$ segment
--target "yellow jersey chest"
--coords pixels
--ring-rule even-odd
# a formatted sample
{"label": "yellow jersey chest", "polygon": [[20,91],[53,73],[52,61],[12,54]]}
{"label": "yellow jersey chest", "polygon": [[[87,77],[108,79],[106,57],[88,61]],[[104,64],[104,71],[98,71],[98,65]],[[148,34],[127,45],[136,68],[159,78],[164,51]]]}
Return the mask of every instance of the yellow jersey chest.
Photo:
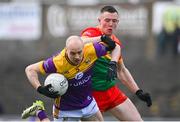
{"label": "yellow jersey chest", "polygon": [[63,69],[61,68],[56,71],[62,74],[68,79],[73,79],[76,75],[77,73],[81,72],[85,73],[89,71],[92,67],[96,58],[90,57],[85,57],[79,65],[75,66],[71,65],[67,60],[62,64],[60,65],[63,65],[59,67],[64,67]]}

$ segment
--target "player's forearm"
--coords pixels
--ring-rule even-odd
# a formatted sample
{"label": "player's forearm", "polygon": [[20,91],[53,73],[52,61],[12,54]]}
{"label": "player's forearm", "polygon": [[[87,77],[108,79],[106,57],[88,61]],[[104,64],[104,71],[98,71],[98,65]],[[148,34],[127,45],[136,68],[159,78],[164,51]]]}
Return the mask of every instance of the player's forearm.
{"label": "player's forearm", "polygon": [[90,37],[86,38],[88,37],[81,37],[81,38],[85,44],[88,43],[97,42],[101,41],[101,36],[97,36],[99,37],[94,37],[88,38]]}
{"label": "player's forearm", "polygon": [[32,65],[31,65],[27,67],[26,66],[25,72],[28,79],[32,86],[36,89],[41,85],[38,79],[38,74],[36,70],[34,70]]}
{"label": "player's forearm", "polygon": [[111,52],[111,61],[119,62],[118,61],[121,55],[121,47],[120,46],[116,44],[116,45],[115,49]]}
{"label": "player's forearm", "polygon": [[125,67],[120,70],[122,71],[118,71],[118,77],[127,88],[133,93],[135,93],[139,88],[134,79],[130,73],[127,68],[125,68]]}

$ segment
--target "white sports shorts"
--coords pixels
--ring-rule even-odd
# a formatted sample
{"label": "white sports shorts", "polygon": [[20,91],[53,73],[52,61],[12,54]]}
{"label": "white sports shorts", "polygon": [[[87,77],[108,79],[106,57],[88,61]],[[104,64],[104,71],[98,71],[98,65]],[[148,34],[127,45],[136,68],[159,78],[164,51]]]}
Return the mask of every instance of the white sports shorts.
{"label": "white sports shorts", "polygon": [[[82,118],[87,118],[95,114],[99,111],[99,109],[96,102],[94,98],[93,98],[92,102],[86,107],[82,109],[75,110],[65,111],[60,110],[59,114],[59,118],[58,119],[54,118],[54,121],[78,121]],[[54,110],[54,107],[53,108]]]}

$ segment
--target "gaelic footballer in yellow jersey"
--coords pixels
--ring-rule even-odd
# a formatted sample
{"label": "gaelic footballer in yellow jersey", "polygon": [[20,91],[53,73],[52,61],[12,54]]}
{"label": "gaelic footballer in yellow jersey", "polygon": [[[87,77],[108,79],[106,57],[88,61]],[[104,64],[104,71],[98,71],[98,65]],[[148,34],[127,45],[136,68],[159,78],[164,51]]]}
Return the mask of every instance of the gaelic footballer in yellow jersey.
{"label": "gaelic footballer in yellow jersey", "polygon": [[84,53],[82,62],[78,65],[76,66],[72,64],[71,63],[66,55],[65,50],[65,48],[62,52],[57,55],[53,57],[51,57],[41,63],[40,68],[42,73],[54,73],[56,72],[62,74],[67,78],[69,85],[69,87],[67,91],[61,98],[61,102],[60,106],[55,106],[63,110],[70,110],[82,108],[86,106],[92,101],[91,88],[91,77],[92,72],[91,70],[95,60],[99,57],[106,54],[106,50],[105,50],[104,46],[101,45],[97,43],[93,44],[92,43],[85,45],[83,52],[85,52]]}
{"label": "gaelic footballer in yellow jersey", "polygon": [[[95,61],[100,57],[107,54],[107,51],[112,51],[110,50],[114,49],[115,45],[114,41],[108,41],[107,44],[105,40],[105,44],[101,42],[90,43],[85,45],[82,51],[82,60],[77,65],[73,64],[71,60],[69,58],[66,52],[68,50],[64,49],[59,53],[54,56],[47,59],[39,63],[40,72],[43,74],[48,73],[58,73],[62,74],[67,78],[69,86],[67,91],[64,95],[60,97],[55,99],[54,110],[54,116],[57,117],[59,113],[59,110],[65,111],[82,109],[82,108],[86,107],[93,101],[92,92],[92,80],[91,82],[92,74],[92,68]],[[111,39],[105,37],[104,40]],[[103,36],[102,39],[103,41]]]}

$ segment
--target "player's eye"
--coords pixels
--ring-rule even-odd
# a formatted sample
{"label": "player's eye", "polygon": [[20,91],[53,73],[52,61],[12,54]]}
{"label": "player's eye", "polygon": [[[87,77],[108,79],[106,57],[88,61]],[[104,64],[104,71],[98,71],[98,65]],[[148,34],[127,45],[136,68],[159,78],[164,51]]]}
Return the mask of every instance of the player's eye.
{"label": "player's eye", "polygon": [[72,52],[69,54],[74,55],[77,53]]}
{"label": "player's eye", "polygon": [[105,22],[110,22],[111,20],[112,19],[107,19],[106,17]]}
{"label": "player's eye", "polygon": [[81,55],[82,53],[82,51],[79,51],[78,54]]}
{"label": "player's eye", "polygon": [[111,20],[114,22],[112,23],[116,23],[120,20],[115,19]]}

